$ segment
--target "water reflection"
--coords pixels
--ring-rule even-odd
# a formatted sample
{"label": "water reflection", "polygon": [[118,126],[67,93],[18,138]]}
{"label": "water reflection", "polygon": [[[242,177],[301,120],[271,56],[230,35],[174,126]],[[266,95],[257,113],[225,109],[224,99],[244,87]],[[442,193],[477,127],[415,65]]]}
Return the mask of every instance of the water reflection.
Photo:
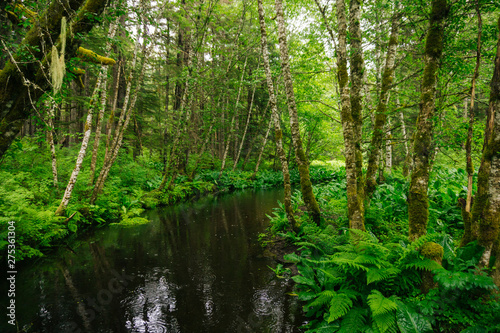
{"label": "water reflection", "polygon": [[[282,196],[282,190],[249,191],[151,212],[152,223],[129,228],[114,227],[99,231],[81,242],[73,251],[62,251],[59,255],[24,270],[18,276],[20,294],[17,300],[32,300],[18,307],[19,322],[26,332],[196,332],[299,332],[298,328],[301,324],[300,307],[293,298],[285,295],[292,287],[285,281],[276,279],[267,266],[275,263],[261,257],[261,250],[256,241],[257,234],[266,227],[267,216]],[[5,328],[0,326],[0,332],[10,332]]]}

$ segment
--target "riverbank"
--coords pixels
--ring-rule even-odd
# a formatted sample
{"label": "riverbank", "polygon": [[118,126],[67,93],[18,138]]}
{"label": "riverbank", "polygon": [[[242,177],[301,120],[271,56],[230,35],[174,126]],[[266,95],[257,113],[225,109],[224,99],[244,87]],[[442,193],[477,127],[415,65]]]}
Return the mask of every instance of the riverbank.
{"label": "riverbank", "polygon": [[[218,170],[200,170],[192,180],[180,174],[171,190],[159,192],[155,191],[161,183],[162,164],[155,162],[145,154],[136,158],[126,154],[120,155],[111,171],[103,192],[93,206],[88,203],[92,188],[89,184],[90,176],[90,160],[85,160],[65,215],[61,217],[54,214],[60,202],[69,175],[59,175],[58,188],[53,187],[50,159],[46,154],[25,154],[40,148],[34,142],[23,142],[24,146],[12,152],[0,165],[0,261],[5,260],[6,255],[8,223],[14,221],[16,232],[16,261],[40,257],[55,247],[62,246],[87,230],[101,227],[112,223],[129,224],[139,224],[149,222],[143,216],[145,210],[192,200],[208,195],[218,195],[240,189],[251,188],[269,188],[283,185],[281,172],[272,170],[265,166],[252,178],[253,171],[225,171],[220,178]],[[312,166],[311,171],[312,180],[316,183],[323,182],[341,176],[330,166]],[[70,170],[74,157],[69,150],[64,150],[58,160],[60,169]],[[298,172],[292,172],[291,176],[292,182],[298,183],[299,179]],[[202,167],[218,167],[212,163]]]}

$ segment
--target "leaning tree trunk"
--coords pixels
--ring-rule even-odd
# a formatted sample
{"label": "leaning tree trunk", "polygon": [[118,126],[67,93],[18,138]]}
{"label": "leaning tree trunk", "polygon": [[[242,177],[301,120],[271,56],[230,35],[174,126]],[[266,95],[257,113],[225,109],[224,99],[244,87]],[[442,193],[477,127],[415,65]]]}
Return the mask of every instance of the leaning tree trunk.
{"label": "leaning tree trunk", "polygon": [[479,4],[479,0],[476,0],[476,11],[478,22],[477,47],[476,52],[476,64],[473,76],[471,82],[471,94],[469,112],[469,118],[467,136],[465,148],[466,150],[466,167],[468,179],[466,200],[462,205],[462,215],[464,223],[464,234],[461,242],[461,246],[467,245],[468,243],[477,239],[477,225],[472,225],[471,220],[472,194],[473,178],[474,169],[472,159],[472,144],[474,120],[474,109],[476,85],[477,79],[479,76],[479,71],[481,59],[481,47],[482,25],[482,19]]}
{"label": "leaning tree trunk", "polygon": [[[485,249],[479,264],[484,267],[489,265],[492,255],[496,256],[498,264],[499,261],[500,251],[499,247],[500,243],[499,237],[500,225],[500,33],[499,35],[493,77],[490,85],[491,89],[486,124],[484,146],[478,176],[477,192],[475,196],[472,211],[472,224],[479,224],[478,241]],[[500,286],[500,268],[497,264],[493,274],[496,284]],[[494,253],[492,250],[495,242],[498,242]],[[500,16],[497,23],[500,28]]]}
{"label": "leaning tree trunk", "polygon": [[[96,165],[97,163],[97,156],[99,148],[102,129],[102,120],[103,120],[106,107],[107,93],[107,80],[108,68],[102,65],[103,76],[104,74],[104,79],[101,93],[101,97],[99,105],[99,110],[98,118],[96,124],[96,129],[92,156],[91,160],[90,175],[89,185],[92,185],[94,181]],[[109,40],[113,38],[116,32],[117,26],[116,24],[112,24],[110,28],[110,32],[108,37],[108,41],[106,45],[106,54],[111,50],[111,44]]]}
{"label": "leaning tree trunk", "polygon": [[[55,213],[57,215],[64,215],[65,211],[70,199],[79,174],[84,157],[85,157],[87,148],[91,133],[92,125],[92,120],[95,106],[96,102],[93,100],[93,104],[89,110],[87,116],[85,124],[83,140],[81,146],[77,159],[75,167],[71,175],[62,200],[61,203]],[[97,99],[98,93],[103,80],[105,80],[104,73],[105,72],[101,72],[98,78],[92,97]]]}
{"label": "leaning tree trunk", "polygon": [[[320,224],[320,209],[313,192],[309,171],[309,163],[304,151],[301,138],[296,103],[293,88],[293,80],[291,74],[289,60],[288,49],[286,37],[286,29],[284,19],[282,0],[276,0],[275,2],[277,25],[278,23],[279,45],[282,70],[290,118],[290,126],[297,165],[299,170],[301,187],[304,202],[314,222],[318,225]],[[283,135],[279,132],[279,136]],[[268,83],[271,78],[268,78]]]}
{"label": "leaning tree trunk", "polygon": [[146,66],[145,64],[149,61],[149,55],[152,47],[146,48],[146,38],[144,38],[142,50],[143,54],[143,59],[138,79],[138,83],[135,90],[129,106],[128,104],[130,100],[132,81],[135,65],[137,60],[138,42],[136,44],[130,74],[128,79],[124,101],[120,118],[114,132],[113,139],[110,145],[99,175],[95,183],[90,202],[90,204],[94,204],[103,188],[108,175],[111,168],[118,155],[119,151],[121,147],[124,134],[128,126],[137,98],[138,93],[140,89],[140,84],[143,80]]}
{"label": "leaning tree trunk", "polygon": [[443,47],[443,39],[444,21],[447,16],[449,8],[446,0],[432,0],[432,5],[429,28],[426,40],[424,60],[425,62],[424,71],[421,89],[420,108],[416,129],[414,135],[413,169],[411,175],[408,203],[409,227],[409,237],[411,241],[415,240],[426,234],[427,224],[429,212],[428,193],[427,195],[430,167],[430,157],[432,156],[433,122],[435,103],[435,94],[437,82],[437,75]]}
{"label": "leaning tree trunk", "polygon": [[[257,161],[255,166],[254,171],[251,177],[249,178],[253,179],[255,178],[260,166],[260,164],[262,160],[262,158],[267,142],[270,131],[273,124],[273,120],[272,119],[269,123],[268,127],[264,136],[264,139],[258,156]],[[285,156],[285,154],[282,155]]]}
{"label": "leaning tree trunk", "polygon": [[392,19],[391,33],[388,46],[385,66],[383,74],[379,100],[377,107],[375,118],[375,122],[369,153],[368,163],[366,177],[366,188],[365,193],[367,198],[371,197],[376,187],[376,173],[381,153],[382,144],[385,134],[384,127],[387,121],[387,107],[390,89],[393,81],[395,64],[395,59],[398,42],[399,16],[397,5],[394,9],[394,13]]}
{"label": "leaning tree trunk", "polygon": [[343,130],[345,155],[346,182],[347,190],[348,213],[349,225],[350,228],[364,230],[364,198],[359,196],[358,189],[363,184],[359,184],[356,169],[356,160],[357,156],[356,149],[356,133],[353,116],[351,110],[351,103],[348,82],[347,59],[347,23],[345,11],[345,0],[337,0],[336,6],[337,8],[338,34],[338,59],[337,63],[338,71],[338,77],[341,105],[341,118]]}
{"label": "leaning tree trunk", "polygon": [[286,215],[290,226],[293,230],[297,228],[297,223],[293,214],[293,208],[291,202],[291,184],[287,158],[284,150],[282,133],[277,106],[277,101],[276,96],[274,93],[274,87],[270,65],[266,27],[264,16],[263,0],[258,0],[258,8],[261,38],[261,53],[262,51],[264,69],[266,74],[266,79],[269,95],[269,103],[271,107],[271,121],[274,126],[275,134],[276,150],[281,162],[281,166],[284,179],[284,203]]}

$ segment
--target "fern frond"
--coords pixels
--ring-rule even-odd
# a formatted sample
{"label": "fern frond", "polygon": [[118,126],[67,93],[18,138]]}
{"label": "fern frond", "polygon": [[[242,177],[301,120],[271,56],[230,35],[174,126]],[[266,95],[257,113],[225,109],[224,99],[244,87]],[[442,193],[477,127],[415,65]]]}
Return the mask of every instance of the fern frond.
{"label": "fern frond", "polygon": [[392,312],[386,313],[379,315],[375,316],[371,316],[374,324],[378,329],[381,333],[385,333],[387,332],[391,333],[393,332],[397,332],[397,329],[395,312],[394,311]]}
{"label": "fern frond", "polygon": [[442,266],[436,262],[432,260],[425,258],[426,259],[416,258],[408,262],[405,266],[405,268],[410,269],[424,270],[431,271],[438,269],[442,269]]}
{"label": "fern frond", "polygon": [[394,312],[398,307],[395,300],[399,299],[394,295],[388,298],[385,297],[382,293],[377,290],[372,290],[372,293],[368,296],[367,301],[371,311],[374,316],[385,314],[390,312]]}
{"label": "fern frond", "polygon": [[338,333],[353,333],[362,332],[362,329],[366,324],[367,309],[359,307],[353,307],[344,317],[341,323],[341,327]]}
{"label": "fern frond", "polygon": [[388,279],[394,276],[399,274],[401,272],[399,269],[392,267],[388,268],[376,269],[370,269],[367,273],[367,285],[373,283],[383,281]]}
{"label": "fern frond", "polygon": [[318,294],[319,296],[313,301],[309,303],[306,307],[315,307],[322,306],[330,302],[331,299],[336,295],[335,291],[329,290],[325,290]]}
{"label": "fern frond", "polygon": [[377,268],[381,268],[382,265],[380,257],[373,256],[369,254],[364,254],[357,256],[354,260],[354,262],[361,264],[370,264],[376,266]]}
{"label": "fern frond", "polygon": [[351,309],[353,305],[352,301],[348,295],[341,293],[335,293],[335,295],[331,298],[330,303],[330,308],[329,310],[330,314],[327,320],[328,324],[329,323],[347,314],[350,309]]}
{"label": "fern frond", "polygon": [[343,257],[337,257],[332,259],[332,262],[340,266],[348,266],[349,268],[353,268],[359,270],[368,271],[368,268],[354,261],[356,259],[351,259]]}

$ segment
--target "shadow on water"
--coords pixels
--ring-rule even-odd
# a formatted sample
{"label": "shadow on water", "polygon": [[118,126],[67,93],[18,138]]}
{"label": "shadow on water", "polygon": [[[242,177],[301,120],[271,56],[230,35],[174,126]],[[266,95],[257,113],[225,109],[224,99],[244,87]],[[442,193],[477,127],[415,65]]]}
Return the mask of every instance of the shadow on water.
{"label": "shadow on water", "polygon": [[[285,294],[291,291],[291,285],[284,280],[276,279],[268,266],[275,266],[274,262],[261,256],[261,252],[256,236],[266,228],[268,221],[266,216],[283,196],[282,190],[249,190],[165,209],[159,209],[149,212],[150,224],[130,227],[111,227],[100,230],[83,240],[74,251],[62,251],[57,255],[25,268],[17,276],[16,312],[20,327],[29,332],[185,332],[298,332],[303,320],[297,299]],[[2,320],[0,331],[5,332],[6,321]]]}

